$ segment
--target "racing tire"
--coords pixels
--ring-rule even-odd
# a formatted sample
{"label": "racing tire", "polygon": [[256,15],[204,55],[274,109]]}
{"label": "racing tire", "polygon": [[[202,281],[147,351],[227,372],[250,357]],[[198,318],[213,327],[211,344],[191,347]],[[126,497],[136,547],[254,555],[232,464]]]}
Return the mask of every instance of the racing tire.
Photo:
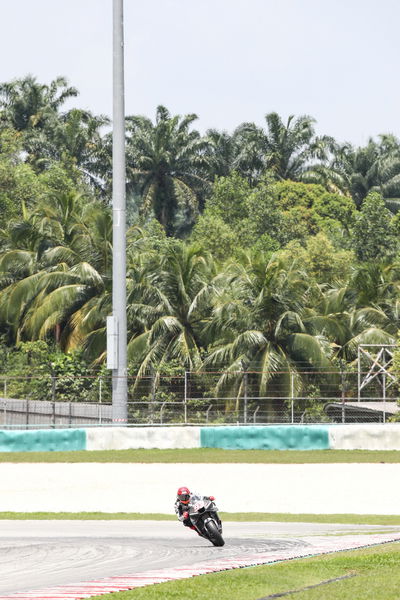
{"label": "racing tire", "polygon": [[210,521],[205,524],[205,528],[209,537],[210,540],[214,546],[222,546],[226,543],[225,542],[221,534],[218,529],[217,525],[214,521]]}

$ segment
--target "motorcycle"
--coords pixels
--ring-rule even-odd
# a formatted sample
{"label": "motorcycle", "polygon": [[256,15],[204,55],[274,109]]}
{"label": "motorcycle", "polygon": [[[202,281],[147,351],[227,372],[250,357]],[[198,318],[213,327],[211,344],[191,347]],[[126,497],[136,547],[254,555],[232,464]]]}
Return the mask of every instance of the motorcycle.
{"label": "motorcycle", "polygon": [[222,524],[218,514],[218,509],[214,502],[207,497],[194,494],[191,498],[190,504],[188,506],[189,517],[192,524],[200,535],[211,542],[215,546],[223,546],[225,542],[222,536]]}

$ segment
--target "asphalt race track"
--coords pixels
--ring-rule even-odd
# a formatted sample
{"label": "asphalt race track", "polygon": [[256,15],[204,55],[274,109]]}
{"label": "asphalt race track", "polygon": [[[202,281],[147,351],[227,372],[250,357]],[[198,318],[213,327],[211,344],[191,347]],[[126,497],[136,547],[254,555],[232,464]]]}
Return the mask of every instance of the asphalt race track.
{"label": "asphalt race track", "polygon": [[225,523],[223,533],[226,543],[223,548],[216,548],[177,522],[135,521],[0,521],[0,595],[118,575],[130,575],[151,569],[170,568],[224,558],[244,557],[261,553],[304,548],[305,554],[312,554],[312,546],[335,535],[400,531],[400,527],[296,523]]}

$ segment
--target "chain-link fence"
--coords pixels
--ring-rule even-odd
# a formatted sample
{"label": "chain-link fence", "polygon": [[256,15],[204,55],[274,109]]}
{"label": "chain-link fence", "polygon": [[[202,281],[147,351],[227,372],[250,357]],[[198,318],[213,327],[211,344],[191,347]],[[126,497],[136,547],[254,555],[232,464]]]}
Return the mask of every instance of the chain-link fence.
{"label": "chain-link fence", "polygon": [[[280,372],[268,373],[242,371],[238,372],[186,372],[181,375],[168,376],[156,373],[143,377],[128,377],[128,425],[200,424],[204,425],[233,424],[269,424],[379,422],[391,421],[400,415],[400,407],[397,401],[397,386],[387,377],[374,376],[369,384],[360,386],[360,381],[364,382],[369,373],[338,371],[314,372]],[[0,428],[66,427],[112,425],[112,376],[102,374],[70,377],[42,376],[16,377],[0,376]]]}

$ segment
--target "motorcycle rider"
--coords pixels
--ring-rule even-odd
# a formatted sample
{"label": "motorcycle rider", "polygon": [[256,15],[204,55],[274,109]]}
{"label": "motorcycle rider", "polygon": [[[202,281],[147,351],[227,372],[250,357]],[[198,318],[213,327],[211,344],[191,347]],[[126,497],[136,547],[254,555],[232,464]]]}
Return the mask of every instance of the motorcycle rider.
{"label": "motorcycle rider", "polygon": [[[183,526],[189,527],[194,530],[196,529],[192,524],[189,515],[188,507],[191,498],[193,494],[190,491],[186,486],[181,486],[177,491],[177,496],[174,507],[178,517],[179,521],[183,522]],[[204,496],[204,498],[214,501],[216,497],[212,496]]]}

